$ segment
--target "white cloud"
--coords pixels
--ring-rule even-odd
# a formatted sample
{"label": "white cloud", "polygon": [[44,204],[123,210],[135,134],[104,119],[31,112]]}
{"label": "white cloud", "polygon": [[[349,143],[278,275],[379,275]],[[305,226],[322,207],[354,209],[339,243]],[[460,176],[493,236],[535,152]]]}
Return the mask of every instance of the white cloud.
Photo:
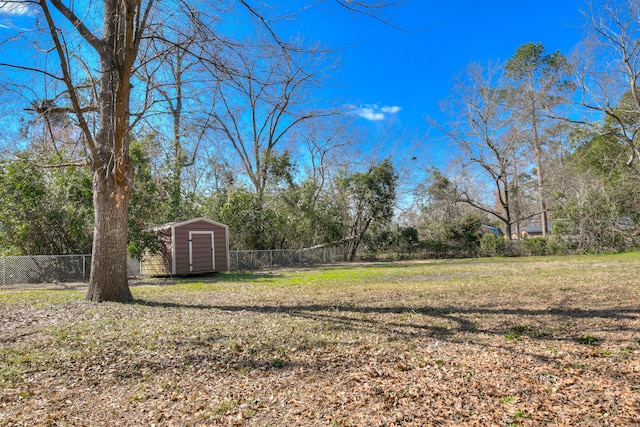
{"label": "white cloud", "polygon": [[33,13],[31,9],[28,4],[23,3],[11,2],[4,1],[4,2],[0,1],[0,14],[18,16],[29,15]]}
{"label": "white cloud", "polygon": [[357,115],[368,120],[375,121],[384,120],[384,114],[379,112],[376,112],[373,108],[363,107],[356,111]]}
{"label": "white cloud", "polygon": [[362,106],[347,105],[346,107],[350,110],[350,113],[371,121],[380,121],[385,119],[387,114],[394,114],[398,113],[402,108],[398,106],[380,106],[376,104],[366,104]]}
{"label": "white cloud", "polygon": [[385,106],[381,108],[381,111],[384,113],[394,114],[398,113],[401,109],[401,107],[397,106]]}

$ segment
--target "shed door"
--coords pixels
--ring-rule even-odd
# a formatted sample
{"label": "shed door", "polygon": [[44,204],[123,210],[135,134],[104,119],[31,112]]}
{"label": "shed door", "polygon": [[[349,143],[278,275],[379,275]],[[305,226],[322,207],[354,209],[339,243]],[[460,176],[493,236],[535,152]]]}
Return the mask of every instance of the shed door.
{"label": "shed door", "polygon": [[213,231],[189,231],[189,260],[190,272],[196,273],[199,272],[211,272],[215,270],[214,251],[214,235]]}

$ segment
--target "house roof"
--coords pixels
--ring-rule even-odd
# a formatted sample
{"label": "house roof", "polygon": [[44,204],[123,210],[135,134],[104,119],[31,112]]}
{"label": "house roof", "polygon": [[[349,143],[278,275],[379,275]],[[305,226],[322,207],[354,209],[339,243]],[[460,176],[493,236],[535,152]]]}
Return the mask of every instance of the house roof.
{"label": "house roof", "polygon": [[[542,221],[538,220],[533,220],[529,222],[530,223],[526,226],[525,231],[529,234],[541,234],[542,232]],[[551,230],[552,228],[552,221],[548,220],[550,221],[547,221],[547,230]]]}

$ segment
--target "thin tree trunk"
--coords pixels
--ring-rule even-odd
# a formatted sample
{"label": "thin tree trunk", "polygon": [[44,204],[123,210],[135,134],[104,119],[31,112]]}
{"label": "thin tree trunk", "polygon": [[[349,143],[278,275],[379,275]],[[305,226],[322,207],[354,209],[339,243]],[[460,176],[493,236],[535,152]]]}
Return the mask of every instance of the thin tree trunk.
{"label": "thin tree trunk", "polygon": [[520,224],[521,209],[520,204],[519,183],[518,166],[518,162],[516,156],[514,159],[514,165],[513,192],[513,196],[515,208],[515,227],[516,239],[520,239],[521,235]]}
{"label": "thin tree trunk", "polygon": [[534,148],[536,161],[537,173],[537,190],[540,204],[541,214],[541,225],[542,235],[546,237],[548,233],[547,220],[548,217],[546,203],[544,199],[544,185],[542,167],[542,156],[540,144],[536,137],[535,147]]}
{"label": "thin tree trunk", "polygon": [[171,165],[172,171],[170,193],[170,208],[169,221],[177,221],[183,219],[180,215],[182,204],[182,185],[183,153],[181,142],[181,101],[177,100],[177,105],[173,112],[173,130],[174,134],[173,149],[173,164]]}
{"label": "thin tree trunk", "polygon": [[[541,224],[542,236],[546,237],[548,233],[547,226],[547,210],[546,203],[544,199],[544,180],[542,168],[542,144],[539,134],[536,103],[535,105],[535,98],[532,102],[532,111],[531,115],[532,123],[533,139],[535,158],[537,173],[537,189],[541,212]],[[533,81],[530,84],[532,88],[531,92],[533,95]]]}

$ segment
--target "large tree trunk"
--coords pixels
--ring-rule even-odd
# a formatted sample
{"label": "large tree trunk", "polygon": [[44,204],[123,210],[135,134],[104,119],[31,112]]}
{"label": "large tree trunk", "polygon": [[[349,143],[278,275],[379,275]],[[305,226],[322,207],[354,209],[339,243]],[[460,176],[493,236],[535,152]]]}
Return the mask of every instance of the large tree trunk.
{"label": "large tree trunk", "polygon": [[127,302],[133,300],[128,284],[127,270],[128,218],[128,207],[133,184],[133,166],[129,153],[130,131],[130,111],[131,75],[136,55],[134,43],[134,22],[137,0],[105,0],[104,5],[104,14],[112,18],[104,21],[104,39],[106,47],[99,50],[101,64],[100,85],[100,124],[95,140],[96,152],[93,162],[94,235],[91,272],[87,300]]}
{"label": "large tree trunk", "polygon": [[113,71],[103,73],[101,96],[105,98],[102,104],[100,128],[95,142],[99,149],[99,157],[94,163],[93,190],[94,216],[94,236],[90,280],[87,301],[110,301],[127,302],[133,299],[128,286],[127,268],[128,220],[128,209],[133,183],[133,165],[129,155],[129,124],[128,120],[129,110],[129,74]]}
{"label": "large tree trunk", "polygon": [[128,204],[131,193],[123,188],[119,188],[113,179],[109,179],[96,170],[94,177],[93,197],[95,214],[94,234],[91,267],[91,272],[87,300],[94,301],[109,301],[128,302],[134,300],[128,285],[127,267]]}

